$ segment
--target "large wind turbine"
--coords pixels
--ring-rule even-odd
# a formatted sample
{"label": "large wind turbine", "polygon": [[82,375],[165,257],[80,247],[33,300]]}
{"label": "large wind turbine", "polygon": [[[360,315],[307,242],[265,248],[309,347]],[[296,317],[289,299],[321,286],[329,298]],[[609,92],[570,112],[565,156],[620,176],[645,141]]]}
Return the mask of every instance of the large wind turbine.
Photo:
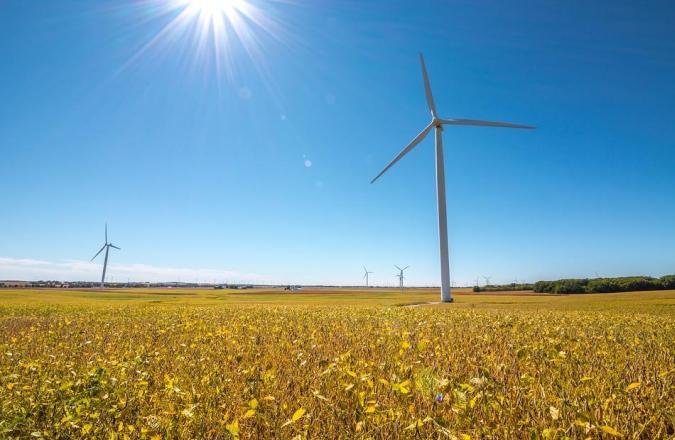
{"label": "large wind turbine", "polygon": [[107,222],[105,228],[105,242],[102,247],[90,261],[93,261],[105,248],[105,253],[101,283],[100,287],[104,289],[105,278],[108,260],[109,248],[113,247],[112,248],[120,250],[120,248],[108,242],[107,227]]}
{"label": "large wind turbine", "polygon": [[375,272],[368,271],[365,266],[363,266],[364,272],[364,278],[366,281],[366,287],[369,287],[369,274],[371,274]]}
{"label": "large wind turbine", "polygon": [[431,122],[372,180],[371,184],[375,181],[404,156],[418,145],[429,133],[433,128],[435,132],[436,180],[440,254],[441,276],[441,301],[446,302],[452,302],[450,287],[447,226],[444,163],[442,141],[443,125],[459,125],[533,129],[533,126],[508,123],[466,119],[442,119],[438,117],[427,74],[423,56],[420,53],[420,59],[427,103],[432,117]]}
{"label": "large wind turbine", "polygon": [[403,279],[405,278],[403,274],[404,270],[408,269],[411,266],[407,266],[404,268],[400,268],[399,266],[395,265],[394,266],[399,270],[399,274],[397,275],[396,275],[399,279],[399,286],[402,291],[403,289]]}

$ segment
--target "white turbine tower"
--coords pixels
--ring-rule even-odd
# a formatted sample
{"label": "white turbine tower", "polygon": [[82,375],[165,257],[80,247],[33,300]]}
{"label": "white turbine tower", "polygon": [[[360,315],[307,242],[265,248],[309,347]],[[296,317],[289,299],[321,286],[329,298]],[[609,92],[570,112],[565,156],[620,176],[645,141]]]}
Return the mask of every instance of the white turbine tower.
{"label": "white turbine tower", "polygon": [[366,281],[366,287],[369,287],[369,274],[375,273],[367,270],[365,266],[363,266],[364,272],[364,277],[363,277]]}
{"label": "white turbine tower", "polygon": [[399,266],[395,265],[394,266],[399,270],[399,274],[394,276],[399,277],[399,287],[403,292],[403,281],[405,277],[404,276],[403,272],[411,266],[407,266],[404,268],[400,268]]}
{"label": "white turbine tower", "polygon": [[93,261],[105,248],[105,253],[101,283],[100,287],[103,288],[105,287],[105,278],[108,260],[109,248],[113,247],[112,248],[120,250],[120,248],[108,242],[107,229],[107,222],[105,228],[105,242],[102,247],[90,261]]}
{"label": "white turbine tower", "polygon": [[444,163],[442,141],[443,125],[479,126],[532,129],[536,127],[526,125],[467,119],[442,119],[438,117],[427,74],[423,56],[420,53],[420,59],[427,103],[432,117],[431,122],[370,182],[373,183],[398,161],[420,143],[433,128],[435,133],[436,177],[438,220],[440,251],[441,279],[441,301],[446,302],[452,302],[450,286],[447,227]]}

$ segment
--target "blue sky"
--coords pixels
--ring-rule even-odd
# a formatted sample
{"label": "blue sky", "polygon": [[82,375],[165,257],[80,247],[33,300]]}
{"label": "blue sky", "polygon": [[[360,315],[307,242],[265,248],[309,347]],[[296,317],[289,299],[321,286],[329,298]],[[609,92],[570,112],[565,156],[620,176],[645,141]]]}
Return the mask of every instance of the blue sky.
{"label": "blue sky", "polygon": [[396,284],[394,264],[409,265],[408,284],[437,285],[439,278],[433,143],[429,138],[373,185],[368,182],[429,121],[417,56],[423,50],[440,115],[536,124],[536,131],[457,127],[444,130],[452,281],[462,286],[485,274],[494,281],[675,273],[675,4],[658,0],[645,9],[634,2],[460,2],[252,1],[260,16],[240,20],[238,39],[227,22],[229,39],[216,50],[210,37],[199,47],[198,20],[186,21],[180,31],[160,32],[181,12],[166,1],[0,1],[0,149],[3,167],[0,176],[0,278],[97,279],[99,266],[86,263],[102,244],[104,222],[108,222],[112,241],[123,249],[112,253],[109,274],[116,280],[162,279],[357,284],[364,264],[373,272],[371,283]]}

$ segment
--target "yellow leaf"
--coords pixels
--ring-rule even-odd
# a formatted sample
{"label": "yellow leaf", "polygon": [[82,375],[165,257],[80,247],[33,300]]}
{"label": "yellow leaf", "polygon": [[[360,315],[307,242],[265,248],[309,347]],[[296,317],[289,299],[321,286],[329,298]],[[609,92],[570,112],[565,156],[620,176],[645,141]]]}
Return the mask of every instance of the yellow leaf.
{"label": "yellow leaf", "polygon": [[250,418],[256,415],[256,410],[254,409],[250,409],[248,410],[247,410],[244,416],[244,418]]}
{"label": "yellow leaf", "polygon": [[232,423],[228,424],[226,424],[226,428],[227,430],[232,436],[237,437],[239,436],[239,426],[238,419],[235,419]]}
{"label": "yellow leaf", "polygon": [[592,380],[592,377],[588,376],[585,376],[580,379],[581,382],[584,382]]}
{"label": "yellow leaf", "polygon": [[360,406],[363,407],[365,404],[365,400],[366,392],[364,391],[362,391],[358,393],[358,398]]}
{"label": "yellow leaf", "polygon": [[547,428],[542,431],[542,437],[545,439],[550,439],[554,438],[557,432],[557,429],[553,428]]}
{"label": "yellow leaf", "polygon": [[423,422],[420,420],[416,420],[416,421],[405,428],[405,430],[410,430],[417,429],[423,426]]}
{"label": "yellow leaf", "polygon": [[306,410],[302,407],[297,410],[294,413],[291,419],[294,423],[295,422],[305,415]]}
{"label": "yellow leaf", "polygon": [[628,392],[632,390],[640,387],[641,385],[641,383],[639,382],[636,382],[629,384],[625,389],[626,392]]}
{"label": "yellow leaf", "polygon": [[622,434],[615,429],[607,425],[604,425],[599,428],[602,430],[602,431],[612,436],[617,437],[623,437],[623,434]]}
{"label": "yellow leaf", "polygon": [[250,400],[249,403],[249,407],[252,409],[256,409],[258,407],[258,403],[257,399],[253,398],[255,399]]}

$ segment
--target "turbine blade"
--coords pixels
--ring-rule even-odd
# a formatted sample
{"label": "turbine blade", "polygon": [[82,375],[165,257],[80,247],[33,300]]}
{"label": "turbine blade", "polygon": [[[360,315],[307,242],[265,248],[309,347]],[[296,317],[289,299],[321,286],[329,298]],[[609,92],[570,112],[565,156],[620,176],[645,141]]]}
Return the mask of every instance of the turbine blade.
{"label": "turbine blade", "polygon": [[398,161],[409,152],[422,141],[433,127],[434,126],[430,124],[421,132],[391,161],[376,177],[372,179],[370,183],[373,183]]}
{"label": "turbine blade", "polygon": [[393,265],[399,270],[403,270],[401,268],[396,265]]}
{"label": "turbine blade", "polygon": [[120,250],[122,249],[112,244],[110,244],[110,247]]}
{"label": "turbine blade", "polygon": [[90,261],[92,261],[104,250],[105,246],[104,244],[101,249],[94,255]]}
{"label": "turbine blade", "polygon": [[467,119],[441,119],[440,122],[445,125],[454,125],[477,126],[481,126],[498,127],[507,128],[530,129],[535,129],[536,127],[528,125],[508,123],[504,122],[487,121]]}
{"label": "turbine blade", "polygon": [[420,60],[422,72],[424,83],[426,98],[429,109],[433,118],[437,117],[436,109],[431,90],[430,84],[427,73],[424,60],[422,53],[420,53]]}
{"label": "turbine blade", "polygon": [[406,266],[406,267],[401,270],[405,270],[411,266]]}

